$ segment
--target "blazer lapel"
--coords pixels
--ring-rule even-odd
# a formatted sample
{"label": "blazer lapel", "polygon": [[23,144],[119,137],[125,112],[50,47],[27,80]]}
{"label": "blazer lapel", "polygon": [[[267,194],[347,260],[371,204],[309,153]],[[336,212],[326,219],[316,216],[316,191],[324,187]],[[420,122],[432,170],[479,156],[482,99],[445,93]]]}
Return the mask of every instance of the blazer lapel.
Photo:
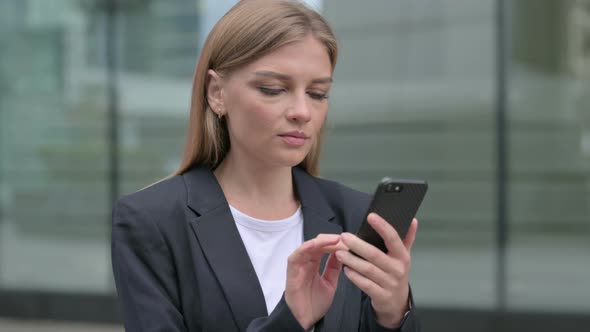
{"label": "blazer lapel", "polygon": [[[304,222],[304,241],[312,239],[321,234],[338,234],[342,233],[342,226],[332,222],[335,217],[334,213],[322,192],[320,190],[314,178],[310,175],[298,167],[293,167],[293,178],[295,189],[301,204]],[[323,272],[328,256],[324,256],[321,262],[320,272]]]}
{"label": "blazer lapel", "polygon": [[339,234],[343,231],[340,225],[330,222],[335,218],[334,213],[322,192],[320,190],[314,178],[298,167],[293,167],[293,179],[296,192],[302,206],[304,222],[304,240],[306,241],[314,238],[318,235],[323,233],[334,234]]}
{"label": "blazer lapel", "polygon": [[240,331],[245,331],[248,325],[253,319],[267,315],[266,305],[263,293],[255,271],[250,260],[222,190],[211,171],[203,168],[195,168],[184,174],[188,195],[188,205],[200,216],[190,221],[190,225],[200,244],[201,248],[222,288]]}
{"label": "blazer lapel", "polygon": [[[340,234],[343,230],[341,226],[336,222],[334,213],[326,199],[325,195],[321,192],[318,185],[313,177],[297,167],[293,167],[293,174],[294,182],[301,203],[304,217],[304,239],[307,240],[311,239],[322,233],[335,234]],[[315,327],[315,331],[340,331],[344,306],[345,294],[345,287],[342,286],[348,282],[346,277],[342,273],[339,277],[339,284],[331,307],[322,320],[317,323]],[[322,259],[320,271],[323,271],[327,258],[327,256]]]}
{"label": "blazer lapel", "polygon": [[[263,293],[255,271],[250,260],[224,195],[213,173],[207,168],[196,167],[183,175],[188,192],[187,205],[199,216],[189,222],[192,229],[214,273],[220,284],[240,331],[245,331],[248,325],[253,319],[268,315]],[[341,226],[332,222],[335,217],[333,212],[313,177],[298,167],[293,167],[293,178],[294,186],[301,204],[304,221],[304,241],[311,239],[322,233],[340,234],[342,230]],[[321,266],[322,272],[327,258],[323,258]]]}

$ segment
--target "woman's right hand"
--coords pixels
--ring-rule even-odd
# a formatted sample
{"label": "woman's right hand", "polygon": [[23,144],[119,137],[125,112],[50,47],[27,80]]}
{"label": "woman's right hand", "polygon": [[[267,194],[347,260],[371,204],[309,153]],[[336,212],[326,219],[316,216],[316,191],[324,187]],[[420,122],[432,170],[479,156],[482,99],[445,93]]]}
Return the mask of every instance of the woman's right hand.
{"label": "woman's right hand", "polygon": [[[339,250],[349,250],[340,240],[340,236],[335,234],[320,234],[315,238],[305,242],[289,256],[288,261],[285,300],[291,311],[302,327],[307,330],[325,315],[332,303],[337,287],[338,279],[342,266],[335,257],[334,253]],[[330,254],[325,266],[323,274],[319,274],[321,259],[326,254]]]}

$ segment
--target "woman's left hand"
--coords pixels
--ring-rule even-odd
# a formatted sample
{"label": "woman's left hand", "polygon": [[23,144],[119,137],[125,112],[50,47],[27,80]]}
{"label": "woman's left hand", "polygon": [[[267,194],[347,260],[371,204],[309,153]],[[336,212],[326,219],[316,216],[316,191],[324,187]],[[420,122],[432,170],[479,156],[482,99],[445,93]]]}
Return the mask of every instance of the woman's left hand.
{"label": "woman's left hand", "polygon": [[402,320],[408,309],[409,284],[408,279],[411,263],[410,251],[416,236],[418,221],[414,219],[403,242],[393,227],[377,214],[371,212],[367,219],[369,223],[383,239],[388,252],[384,253],[379,249],[350,233],[342,233],[341,237],[345,245],[360,257],[358,257],[347,251],[339,250],[336,254],[337,259],[345,265],[344,270],[347,277],[358,287],[369,296],[379,324],[388,328],[394,328],[400,326]]}

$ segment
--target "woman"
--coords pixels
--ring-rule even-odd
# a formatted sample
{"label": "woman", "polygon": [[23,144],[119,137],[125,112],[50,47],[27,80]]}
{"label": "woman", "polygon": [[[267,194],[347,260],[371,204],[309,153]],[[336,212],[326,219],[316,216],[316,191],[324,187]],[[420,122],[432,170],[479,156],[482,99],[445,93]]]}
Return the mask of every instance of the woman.
{"label": "woman", "polygon": [[127,331],[343,331],[418,331],[418,325],[412,309],[408,281],[410,261],[409,251],[416,235],[417,221],[413,223],[404,242],[386,222],[376,215],[370,215],[368,221],[386,241],[389,252],[384,253],[353,235],[359,228],[371,196],[316,177],[323,126],[328,108],[327,102],[337,55],[335,38],[326,22],[319,14],[297,2],[278,0],[245,0],[236,5],[216,25],[207,39],[195,72],[188,137],[181,166],[174,176],[118,201],[113,214],[112,253],[114,274]]}

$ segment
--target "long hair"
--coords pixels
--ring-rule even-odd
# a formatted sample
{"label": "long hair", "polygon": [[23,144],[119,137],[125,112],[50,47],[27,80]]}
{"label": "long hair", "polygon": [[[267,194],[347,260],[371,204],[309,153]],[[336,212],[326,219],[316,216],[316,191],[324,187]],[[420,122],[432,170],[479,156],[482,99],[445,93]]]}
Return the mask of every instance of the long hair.
{"label": "long hair", "polygon": [[[220,19],[209,34],[199,58],[193,79],[190,116],[187,136],[181,163],[173,175],[183,174],[196,164],[215,169],[226,156],[230,147],[229,133],[225,121],[220,121],[207,103],[207,70],[212,69],[222,76],[250,63],[288,43],[301,40],[310,35],[317,39],[324,45],[329,56],[333,72],[336,62],[338,49],[335,37],[330,27],[320,14],[297,1],[283,0],[242,0],[237,4]],[[306,157],[298,166],[310,174],[317,176],[323,127],[318,136],[314,138],[312,147]]]}

